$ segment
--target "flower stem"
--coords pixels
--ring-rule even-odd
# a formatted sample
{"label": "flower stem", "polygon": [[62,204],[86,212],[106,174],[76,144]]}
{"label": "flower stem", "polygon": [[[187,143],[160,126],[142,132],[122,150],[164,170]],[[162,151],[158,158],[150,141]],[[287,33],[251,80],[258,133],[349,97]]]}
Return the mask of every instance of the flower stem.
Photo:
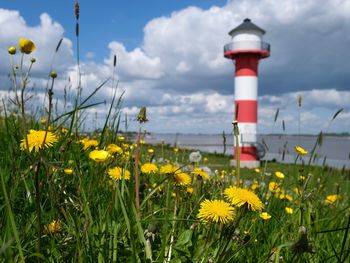
{"label": "flower stem", "polygon": [[236,121],[234,122],[233,123],[234,128],[235,144],[235,148],[236,166],[236,184],[238,188],[240,185],[240,155],[239,138],[239,133],[238,122]]}
{"label": "flower stem", "polygon": [[140,122],[139,129],[136,143],[135,154],[135,196],[136,208],[137,214],[140,220],[140,205],[139,188],[139,166],[138,168],[139,160],[139,148],[140,140],[141,128],[141,124]]}
{"label": "flower stem", "polygon": [[[40,191],[40,184],[39,173],[41,161],[40,159],[36,167],[34,179],[35,181],[35,198],[37,226],[37,231],[38,239],[37,244],[36,251],[39,255],[41,252],[41,238],[42,230],[41,215],[41,211],[40,198],[41,200]],[[38,262],[40,262],[41,261],[39,257],[38,258]]]}
{"label": "flower stem", "polygon": [[174,242],[175,227],[176,221],[177,205],[178,191],[176,194],[174,208],[173,217],[172,230],[171,234],[170,243],[169,247],[168,254],[166,262],[170,262],[171,258],[172,250],[172,246]]}

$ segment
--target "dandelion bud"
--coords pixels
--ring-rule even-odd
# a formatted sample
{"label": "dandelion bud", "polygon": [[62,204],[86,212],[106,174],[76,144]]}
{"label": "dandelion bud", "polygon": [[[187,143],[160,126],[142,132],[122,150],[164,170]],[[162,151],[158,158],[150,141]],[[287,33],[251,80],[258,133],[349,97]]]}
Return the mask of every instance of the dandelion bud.
{"label": "dandelion bud", "polygon": [[148,120],[146,116],[146,107],[141,107],[140,111],[137,118],[137,121],[141,122],[139,123],[147,122]]}
{"label": "dandelion bud", "polygon": [[8,48],[8,53],[12,55],[16,54],[16,47],[12,46]]}
{"label": "dandelion bud", "polygon": [[36,61],[36,59],[34,58],[32,58],[30,59],[31,63],[35,63]]}
{"label": "dandelion bud", "polygon": [[80,7],[78,1],[76,1],[75,8],[75,14],[77,21],[79,19],[80,11]]}
{"label": "dandelion bud", "polygon": [[300,94],[298,97],[298,106],[301,107],[302,103],[302,97]]}
{"label": "dandelion bud", "polygon": [[116,65],[117,61],[117,57],[118,56],[114,55],[114,63],[113,61],[114,68]]}
{"label": "dandelion bud", "polygon": [[234,133],[235,135],[239,135],[238,121],[233,121],[233,124],[232,122],[234,129]]}
{"label": "dandelion bud", "polygon": [[51,78],[55,79],[57,76],[57,72],[53,71],[52,70],[50,74]]}

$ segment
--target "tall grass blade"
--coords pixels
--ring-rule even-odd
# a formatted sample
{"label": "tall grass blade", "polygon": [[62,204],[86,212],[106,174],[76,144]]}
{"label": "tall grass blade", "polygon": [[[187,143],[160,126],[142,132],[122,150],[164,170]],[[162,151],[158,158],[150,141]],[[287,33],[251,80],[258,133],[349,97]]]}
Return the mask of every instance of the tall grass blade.
{"label": "tall grass blade", "polygon": [[7,192],[4,179],[4,174],[2,170],[1,171],[0,173],[1,181],[3,195],[5,199],[6,207],[7,205],[8,216],[12,230],[13,233],[16,241],[16,245],[19,253],[21,262],[25,262],[25,261],[21,244],[15,221],[11,206],[9,198]]}
{"label": "tall grass blade", "polygon": [[55,50],[55,53],[57,53],[62,43],[63,39],[64,38],[61,38],[58,43]]}
{"label": "tall grass blade", "polygon": [[81,102],[78,108],[82,106],[94,96],[104,85],[108,82],[110,78],[107,79],[103,82],[96,88],[95,89],[83,102]]}
{"label": "tall grass blade", "polygon": [[[350,217],[349,215],[348,221],[345,232],[344,233],[341,249],[339,255],[340,253],[340,258],[342,258],[345,247],[349,232],[350,226]],[[342,262],[345,262],[346,258],[344,257]]]}
{"label": "tall grass blade", "polygon": [[340,109],[336,112],[332,118],[332,122],[344,109],[345,108],[342,108]]}
{"label": "tall grass blade", "polygon": [[279,110],[279,107],[276,111],[274,119],[274,122],[276,122],[279,115],[280,108]]}

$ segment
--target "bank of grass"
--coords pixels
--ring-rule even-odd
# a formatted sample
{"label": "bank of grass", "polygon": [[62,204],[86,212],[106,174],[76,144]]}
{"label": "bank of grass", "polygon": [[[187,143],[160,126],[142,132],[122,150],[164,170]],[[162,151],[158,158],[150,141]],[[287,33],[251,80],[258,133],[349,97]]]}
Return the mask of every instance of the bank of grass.
{"label": "bank of grass", "polygon": [[[117,262],[231,262],[344,262],[349,258],[348,230],[349,226],[349,181],[345,173],[336,169],[289,164],[265,163],[259,170],[241,169],[242,187],[257,195],[264,205],[263,211],[250,211],[244,206],[235,208],[236,214],[232,221],[227,224],[202,222],[198,217],[201,203],[205,200],[225,200],[224,190],[236,184],[234,169],[228,165],[231,158],[223,155],[202,153],[202,159],[197,163],[190,163],[189,158],[190,150],[159,145],[139,144],[139,167],[152,161],[160,168],[170,162],[190,174],[195,167],[210,167],[212,172],[209,179],[198,178],[190,184],[182,186],[175,183],[176,172],[156,172],[149,174],[140,172],[140,211],[135,210],[135,145],[108,131],[100,149],[106,149],[113,143],[123,150],[112,154],[111,158],[98,162],[89,156],[96,146],[84,148],[95,140],[99,143],[101,138],[98,134],[88,139],[84,136],[63,133],[53,128],[60,140],[52,146],[35,153],[20,149],[21,134],[18,119],[13,116],[5,118],[0,128],[1,138],[1,181],[2,187],[1,204],[1,262],[29,261],[60,262],[112,261]],[[111,180],[108,175],[109,169],[117,165],[131,172],[130,180]],[[40,216],[36,208],[36,169],[39,169]],[[27,123],[28,127],[44,128],[34,120]],[[38,236],[37,216],[41,217],[41,230]],[[275,171],[283,173],[284,179],[276,178]],[[271,218],[261,218],[262,212],[266,212]],[[286,207],[292,209],[292,213],[286,213]],[[336,195],[336,199],[326,199],[332,195]],[[72,170],[72,174],[65,172],[68,168]]]}
{"label": "bank of grass", "polygon": [[[350,217],[350,188],[348,172],[326,167],[291,164],[263,163],[259,170],[247,169],[236,170],[229,166],[231,157],[217,154],[202,153],[202,157],[189,158],[190,150],[181,148],[175,149],[165,145],[154,146],[142,141],[142,123],[147,120],[146,111],[141,109],[138,119],[140,126],[137,143],[126,141],[119,131],[121,98],[112,97],[104,125],[100,132],[85,135],[80,128],[84,126],[84,110],[99,104],[90,100],[108,84],[115,91],[114,77],[116,66],[116,56],[113,63],[111,81],[105,81],[90,94],[82,94],[79,66],[79,54],[77,58],[78,78],[73,108],[56,111],[53,104],[56,72],[50,72],[46,91],[47,96],[37,115],[28,114],[31,105],[31,94],[27,92],[31,69],[36,61],[28,57],[34,50],[35,44],[23,38],[19,46],[19,55],[14,47],[9,48],[10,57],[20,55],[20,67],[11,64],[13,90],[9,100],[2,99],[0,132],[0,262],[213,262],[348,262],[350,253],[349,239]],[[77,38],[79,35],[79,6],[76,6]],[[54,52],[59,53],[60,40]],[[240,180],[235,179],[240,171]]]}

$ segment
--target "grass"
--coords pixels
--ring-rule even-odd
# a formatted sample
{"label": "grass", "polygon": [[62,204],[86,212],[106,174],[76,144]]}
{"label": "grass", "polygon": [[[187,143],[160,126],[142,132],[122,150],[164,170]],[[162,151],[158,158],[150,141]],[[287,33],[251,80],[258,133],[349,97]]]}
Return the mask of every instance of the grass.
{"label": "grass", "polygon": [[[285,164],[263,162],[260,169],[234,169],[228,165],[232,157],[220,154],[201,153],[201,158],[194,162],[189,160],[190,150],[162,145],[150,145],[142,140],[142,122],[146,121],[146,108],[140,114],[139,144],[125,140],[119,129],[122,98],[113,97],[102,131],[85,135],[81,128],[84,124],[85,109],[100,104],[90,102],[96,93],[111,83],[113,89],[117,88],[114,79],[116,64],[115,58],[110,83],[106,80],[90,94],[82,94],[79,79],[77,84],[73,110],[56,111],[53,106],[55,78],[61,77],[51,72],[47,87],[47,98],[36,114],[28,114],[31,107],[30,93],[27,86],[33,61],[28,68],[28,55],[20,48],[21,64],[20,71],[12,65],[13,90],[16,95],[8,101],[2,100],[0,126],[0,262],[244,262],[348,262],[350,255],[349,235],[350,221],[350,190],[349,171],[335,169],[324,166],[318,167],[307,164]],[[237,173],[241,181],[240,185],[244,190],[234,196],[239,202],[230,201],[225,190],[237,184]],[[30,130],[44,131],[44,135],[36,140],[38,151],[28,151],[33,141],[27,137]],[[147,163],[152,163],[157,166],[152,172],[144,170]],[[250,204],[261,202],[263,207],[252,211]],[[234,213],[228,213],[222,201],[233,209]],[[57,140],[48,145],[51,136],[56,136]],[[213,209],[205,208],[204,203],[212,204]],[[277,177],[276,172],[284,174],[283,179]],[[112,167],[115,174],[114,179],[110,177]],[[92,156],[91,152],[97,149],[98,153]],[[60,42],[54,51],[59,52]],[[11,48],[11,56],[16,55]]]}
{"label": "grass", "polygon": [[[215,223],[206,224],[198,220],[197,216],[202,200],[224,199],[223,189],[235,184],[235,170],[229,166],[230,157],[217,154],[204,153],[200,162],[195,164],[188,162],[189,149],[174,150],[171,146],[139,144],[140,166],[153,160],[160,167],[169,161],[190,173],[193,168],[207,166],[213,170],[209,180],[198,180],[185,187],[175,185],[173,173],[140,174],[140,217],[135,207],[134,148],[130,149],[133,144],[118,140],[113,142],[123,149],[123,153],[113,154],[113,158],[97,163],[88,157],[93,148],[84,150],[76,135],[60,134],[59,141],[52,146],[37,153],[19,150],[20,135],[17,118],[7,117],[1,121],[1,180],[2,186],[1,205],[1,262],[41,260],[47,262],[65,261],[82,262],[88,261],[145,262],[207,262],[210,258],[216,262],[264,262],[268,260],[294,262],[345,262],[349,258],[348,233],[350,184],[345,171],[323,167],[289,164],[265,163],[259,171],[248,169],[240,169],[244,187],[255,193],[265,203],[264,210],[272,216],[268,221],[259,217],[260,212],[244,211],[244,207],[236,207],[236,217],[231,224],[223,225]],[[107,174],[108,169],[115,166],[123,167],[131,172],[130,180],[112,181]],[[41,226],[40,237],[37,232],[37,224],[35,168],[39,169]],[[336,193],[340,198],[330,205],[325,203],[326,196]],[[301,226],[307,230],[306,243],[301,243],[302,235],[298,233]],[[108,130],[102,149],[111,143],[108,139],[115,136]],[[269,190],[271,182],[279,183],[279,193]],[[278,170],[286,176],[283,180],[278,179],[274,174]],[[48,229],[54,220],[60,223],[57,229]],[[41,123],[28,122],[28,127],[40,127]],[[292,214],[285,213],[285,206],[294,209]],[[283,197],[283,191],[292,197],[291,202]],[[73,174],[65,174],[65,168],[72,168]],[[187,187],[194,187],[193,193],[189,193]],[[299,241],[302,245],[299,250],[295,249]],[[40,239],[40,250],[36,247]]]}

